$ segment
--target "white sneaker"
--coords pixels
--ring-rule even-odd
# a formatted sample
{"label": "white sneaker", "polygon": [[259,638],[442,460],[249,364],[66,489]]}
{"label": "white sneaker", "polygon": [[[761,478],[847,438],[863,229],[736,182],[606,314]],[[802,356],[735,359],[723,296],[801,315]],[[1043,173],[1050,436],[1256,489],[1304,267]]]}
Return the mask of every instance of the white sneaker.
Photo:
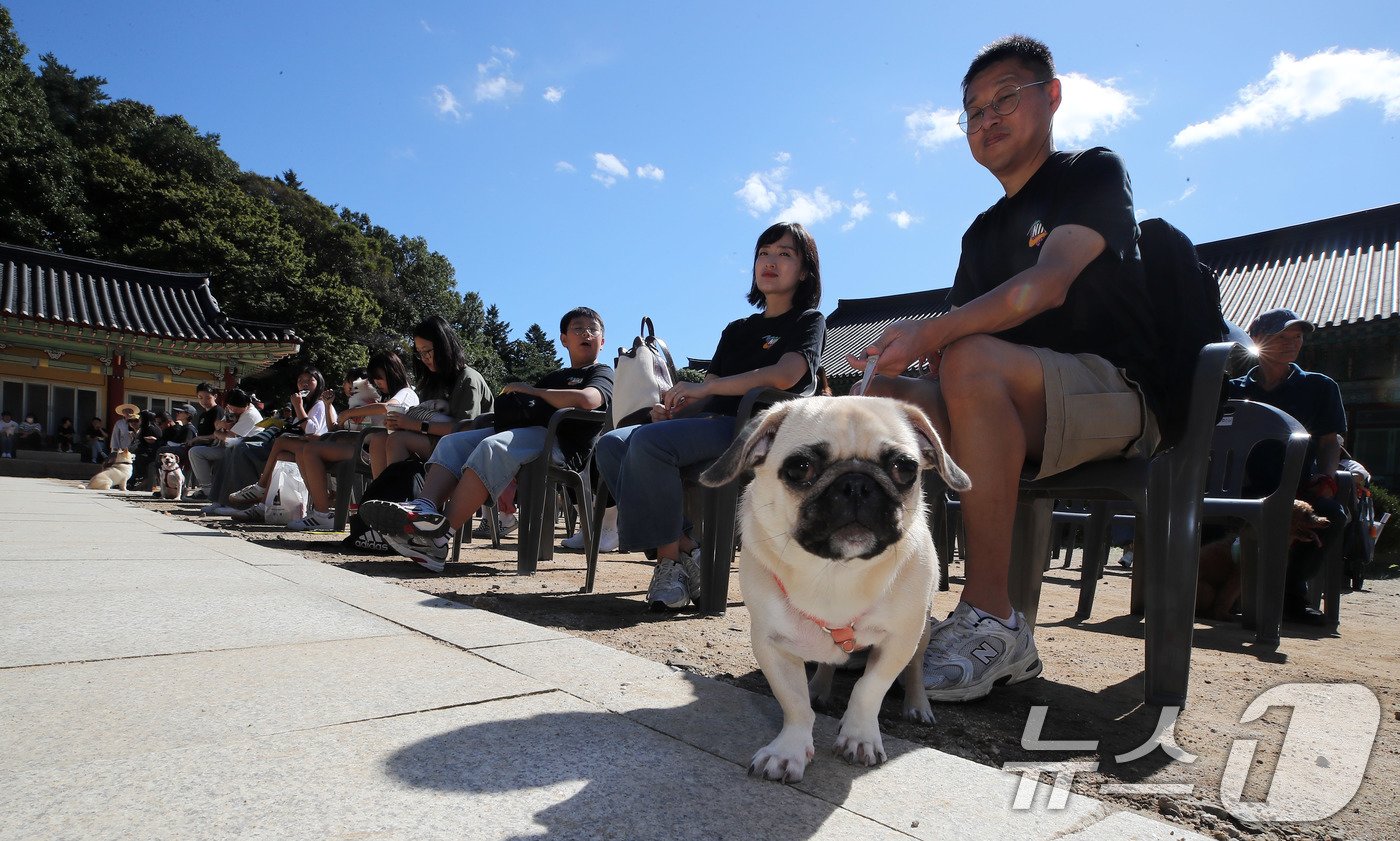
{"label": "white sneaker", "polygon": [[690,599],[698,603],[700,598],[703,575],[699,562],[701,549],[698,545],[689,552],[681,552],[678,562],[684,571],[687,579],[687,590]]}
{"label": "white sneaker", "polygon": [[382,533],[383,540],[396,552],[434,573],[442,573],[453,543],[454,533],[427,538],[398,534]]}
{"label": "white sneaker", "polygon": [[[599,543],[599,553],[613,553],[619,550],[619,542],[617,530],[604,528],[601,533]],[[585,552],[583,533],[581,529],[561,541],[560,546],[564,550],[574,552]]]}
{"label": "white sneaker", "polygon": [[212,503],[201,508],[202,515],[207,516],[224,517],[231,516],[239,510],[225,505],[221,505],[217,503]]}
{"label": "white sneaker", "polygon": [[329,512],[310,510],[303,518],[289,522],[285,527],[288,531],[334,531],[334,515]]}
{"label": "white sneaker", "polygon": [[958,702],[978,699],[987,696],[996,686],[1013,684],[1038,676],[1043,669],[1029,624],[1018,611],[1014,616],[1019,625],[1013,630],[994,617],[981,616],[969,605],[961,601],[947,619],[934,626],[929,644],[924,654],[924,681],[926,694],[932,702]]}
{"label": "white sneaker", "polygon": [[264,501],[267,495],[267,489],[257,483],[253,483],[229,495],[228,502],[232,506],[241,508]]}
{"label": "white sneaker", "polygon": [[677,610],[685,608],[691,601],[688,590],[688,576],[679,562],[669,559],[659,559],[648,589],[647,602],[653,611],[666,609]]}
{"label": "white sneaker", "polygon": [[[518,516],[511,514],[498,514],[498,533],[500,537],[505,537],[515,532],[518,527]],[[480,538],[491,538],[490,522],[483,517],[482,521],[472,532],[473,537]]]}

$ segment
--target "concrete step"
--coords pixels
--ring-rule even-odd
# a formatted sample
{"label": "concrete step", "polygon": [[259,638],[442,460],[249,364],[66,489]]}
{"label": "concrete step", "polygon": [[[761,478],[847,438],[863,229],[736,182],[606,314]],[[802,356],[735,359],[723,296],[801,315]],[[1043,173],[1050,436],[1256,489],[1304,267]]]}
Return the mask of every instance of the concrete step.
{"label": "concrete step", "polygon": [[81,463],[77,454],[61,454],[49,451],[29,451],[21,450],[14,459],[0,458],[0,476],[30,478],[50,478],[79,480],[86,481],[99,469],[99,465]]}

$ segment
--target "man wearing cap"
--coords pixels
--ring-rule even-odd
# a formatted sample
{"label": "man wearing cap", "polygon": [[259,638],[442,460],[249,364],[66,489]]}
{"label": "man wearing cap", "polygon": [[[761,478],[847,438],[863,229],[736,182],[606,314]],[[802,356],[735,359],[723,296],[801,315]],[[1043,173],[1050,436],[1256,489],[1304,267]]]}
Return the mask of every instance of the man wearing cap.
{"label": "man wearing cap", "polygon": [[1322,613],[1307,607],[1307,582],[1318,572],[1330,548],[1343,538],[1348,516],[1337,498],[1336,478],[1346,421],[1338,383],[1321,373],[1303,371],[1296,363],[1306,333],[1314,332],[1315,326],[1289,309],[1279,308],[1260,314],[1247,329],[1258,350],[1259,364],[1243,376],[1229,381],[1229,397],[1267,403],[1294,417],[1312,436],[1297,497],[1310,503],[1318,515],[1328,518],[1330,525],[1317,533],[1322,545],[1299,543],[1291,549],[1285,586],[1284,619],[1314,625],[1324,624]]}

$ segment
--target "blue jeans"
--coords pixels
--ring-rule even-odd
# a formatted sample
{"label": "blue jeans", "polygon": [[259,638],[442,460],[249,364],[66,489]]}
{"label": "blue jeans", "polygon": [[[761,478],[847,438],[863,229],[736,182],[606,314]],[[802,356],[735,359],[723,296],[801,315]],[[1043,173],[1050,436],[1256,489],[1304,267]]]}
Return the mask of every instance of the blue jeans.
{"label": "blue jeans", "polygon": [[622,551],[631,552],[652,549],[677,541],[684,527],[682,469],[715,459],[727,449],[733,438],[735,419],[726,415],[671,420],[613,430],[600,438],[594,449],[594,461],[617,503],[619,543]]}
{"label": "blue jeans", "polygon": [[[532,426],[497,432],[492,429],[478,429],[449,434],[440,439],[427,463],[429,467],[434,464],[442,466],[460,479],[464,469],[471,469],[480,479],[493,500],[497,500],[523,465],[536,459],[542,450],[547,432],[545,427]],[[563,456],[556,444],[551,456],[555,463],[563,464]]]}

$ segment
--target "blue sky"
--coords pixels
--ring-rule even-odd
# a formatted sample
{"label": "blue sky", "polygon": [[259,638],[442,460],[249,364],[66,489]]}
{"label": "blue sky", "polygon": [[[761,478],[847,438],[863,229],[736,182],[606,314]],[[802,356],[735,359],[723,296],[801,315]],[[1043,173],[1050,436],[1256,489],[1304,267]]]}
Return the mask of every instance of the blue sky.
{"label": "blue sky", "polygon": [[559,313],[576,304],[594,305],[607,319],[610,347],[629,341],[647,314],[678,356],[709,357],[725,323],[752,312],[746,302],[753,243],[762,228],[779,217],[806,222],[820,246],[827,313],[838,300],[942,287],[950,284],[962,231],[1001,194],[996,180],[974,163],[954,123],[961,77],[978,46],[1012,31],[1031,33],[1051,45],[1066,93],[1055,131],[1059,149],[1105,145],[1122,154],[1133,180],[1139,216],[1163,215],[1201,242],[1400,202],[1400,27],[1391,3],[1052,3],[973,11],[943,3],[584,2],[93,2],[5,0],[32,61],[48,51],[81,74],[107,77],[110,96],[136,98],[221,136],[223,148],[245,168],[271,176],[291,167],[318,199],[362,211],[397,234],[421,235],[456,266],[459,285],[498,305],[518,336],[534,321],[553,331]]}

